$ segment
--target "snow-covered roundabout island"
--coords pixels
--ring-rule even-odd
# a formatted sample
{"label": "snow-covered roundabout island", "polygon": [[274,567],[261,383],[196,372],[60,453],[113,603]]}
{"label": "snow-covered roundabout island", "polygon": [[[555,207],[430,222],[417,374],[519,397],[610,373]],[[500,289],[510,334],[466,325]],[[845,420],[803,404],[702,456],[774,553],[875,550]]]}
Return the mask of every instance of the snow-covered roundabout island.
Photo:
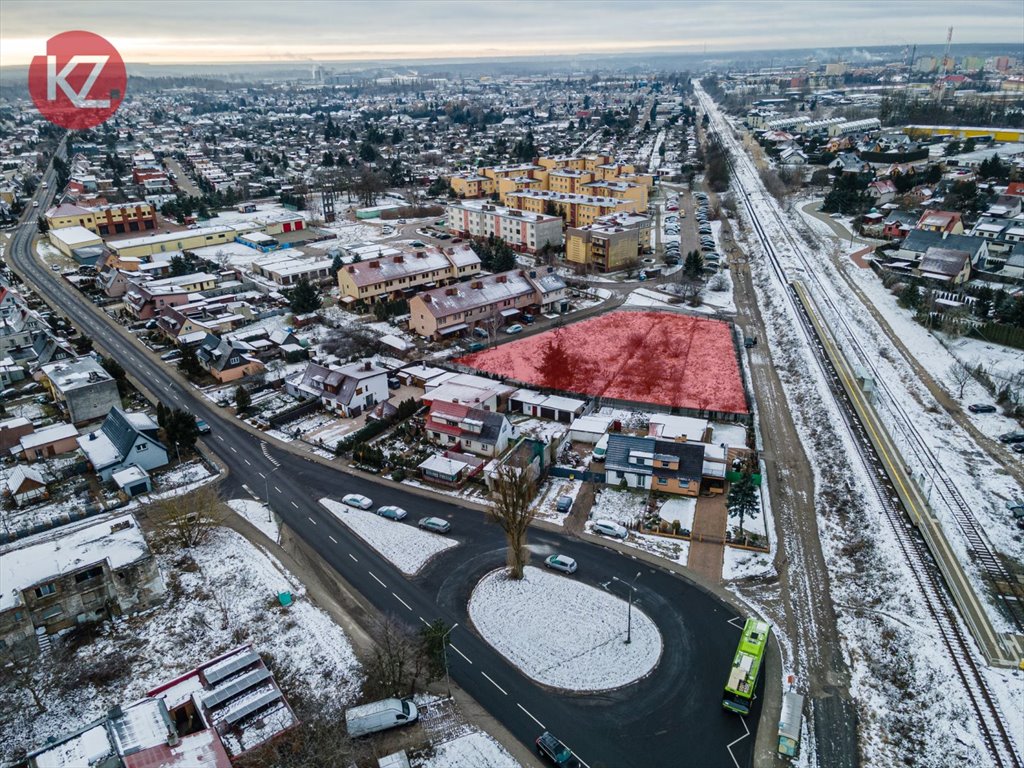
{"label": "snow-covered roundabout island", "polygon": [[547,686],[581,692],[593,692],[619,688],[645,677],[658,663],[662,649],[662,639],[654,622],[634,605],[632,611],[631,644],[625,644],[627,628],[627,601],[572,579],[534,567],[526,567],[522,581],[510,580],[505,569],[491,572],[480,581],[469,600],[469,617],[483,638],[530,678]]}

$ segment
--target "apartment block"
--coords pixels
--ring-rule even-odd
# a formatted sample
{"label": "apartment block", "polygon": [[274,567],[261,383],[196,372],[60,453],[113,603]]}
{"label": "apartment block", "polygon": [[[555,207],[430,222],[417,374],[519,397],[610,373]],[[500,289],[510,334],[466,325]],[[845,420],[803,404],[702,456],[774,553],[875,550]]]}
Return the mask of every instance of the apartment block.
{"label": "apartment block", "polygon": [[530,213],[562,216],[567,226],[576,227],[592,224],[600,217],[622,212],[629,213],[640,213],[646,211],[646,204],[641,205],[637,200],[579,194],[560,193],[548,191],[521,191],[507,194],[508,206]]}
{"label": "apartment block", "polygon": [[378,257],[345,265],[338,273],[338,282],[342,297],[350,300],[371,303],[381,300],[395,300],[407,297],[420,287],[432,287],[473,276],[480,271],[481,261],[470,245],[462,244],[443,249],[428,247],[411,251],[391,251],[386,254],[380,250]]}
{"label": "apartment block", "polygon": [[548,245],[559,246],[562,235],[562,218],[543,213],[533,213],[478,201],[470,200],[449,204],[446,214],[447,225],[450,232],[462,237],[484,239],[491,237],[499,238],[520,252],[534,253]]}
{"label": "apartment block", "polygon": [[96,207],[86,207],[70,204],[63,204],[46,211],[45,218],[50,229],[60,229],[72,226],[81,226],[97,235],[104,236],[129,232],[154,230],[157,226],[157,213],[153,206],[146,202],[127,202],[129,203],[110,204]]}

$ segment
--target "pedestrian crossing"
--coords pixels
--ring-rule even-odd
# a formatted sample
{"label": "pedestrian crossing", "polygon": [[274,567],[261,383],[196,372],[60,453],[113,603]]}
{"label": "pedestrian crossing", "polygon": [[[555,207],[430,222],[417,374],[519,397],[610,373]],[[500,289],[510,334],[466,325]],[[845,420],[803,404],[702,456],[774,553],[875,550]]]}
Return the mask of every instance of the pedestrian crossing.
{"label": "pedestrian crossing", "polygon": [[275,468],[280,467],[280,462],[277,460],[270,454],[268,445],[265,441],[261,441],[260,444],[262,453],[265,457]]}

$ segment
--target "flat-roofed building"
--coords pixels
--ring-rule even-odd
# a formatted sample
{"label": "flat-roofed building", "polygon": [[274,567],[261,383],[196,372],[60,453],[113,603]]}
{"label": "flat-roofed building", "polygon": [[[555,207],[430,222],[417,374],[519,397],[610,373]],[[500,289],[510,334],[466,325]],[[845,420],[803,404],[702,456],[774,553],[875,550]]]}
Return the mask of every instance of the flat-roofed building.
{"label": "flat-roofed building", "polygon": [[484,201],[464,201],[448,205],[446,217],[447,227],[451,233],[463,237],[479,239],[497,238],[503,240],[515,250],[528,253],[534,253],[548,245],[555,247],[561,244],[562,232],[562,221],[561,217],[541,212],[529,212],[488,203]]}

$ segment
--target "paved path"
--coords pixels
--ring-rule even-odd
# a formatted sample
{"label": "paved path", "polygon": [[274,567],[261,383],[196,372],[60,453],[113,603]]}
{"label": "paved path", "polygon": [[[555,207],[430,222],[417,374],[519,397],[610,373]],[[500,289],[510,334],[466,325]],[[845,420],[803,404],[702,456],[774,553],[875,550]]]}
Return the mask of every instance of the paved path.
{"label": "paved path", "polygon": [[724,543],[728,517],[724,493],[713,496],[699,498],[693,522],[692,535],[687,562],[687,567],[710,580],[721,580],[724,555]]}

